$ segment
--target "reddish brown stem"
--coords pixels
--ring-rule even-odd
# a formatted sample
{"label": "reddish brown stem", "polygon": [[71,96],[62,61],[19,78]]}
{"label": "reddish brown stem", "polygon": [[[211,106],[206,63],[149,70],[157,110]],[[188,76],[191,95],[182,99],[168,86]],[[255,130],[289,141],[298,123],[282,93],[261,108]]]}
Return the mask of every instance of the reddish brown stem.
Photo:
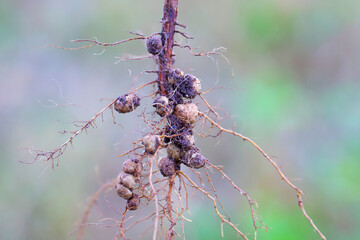
{"label": "reddish brown stem", "polygon": [[168,235],[168,239],[173,239],[175,234],[174,232],[174,228],[176,224],[176,223],[173,218],[172,213],[172,198],[171,200],[172,190],[173,188],[176,175],[175,173],[169,180],[169,188],[168,193],[166,197],[167,206],[167,210],[170,220],[171,225],[169,231]]}
{"label": "reddish brown stem", "polygon": [[161,37],[164,48],[162,52],[160,53],[159,58],[159,71],[158,75],[159,87],[159,94],[167,96],[168,94],[166,88],[167,83],[168,84],[166,72],[169,70],[172,64],[173,50],[175,29],[178,9],[178,0],[165,0],[164,3],[162,23]]}

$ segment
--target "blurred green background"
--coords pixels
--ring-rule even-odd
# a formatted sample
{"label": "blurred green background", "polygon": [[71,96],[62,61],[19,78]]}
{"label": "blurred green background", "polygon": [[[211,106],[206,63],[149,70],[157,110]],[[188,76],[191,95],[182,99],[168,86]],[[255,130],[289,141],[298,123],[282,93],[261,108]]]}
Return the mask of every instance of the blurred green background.
{"label": "blurred green background", "polygon": [[[189,27],[185,30],[196,39],[189,42],[192,46],[207,50],[222,46],[227,48],[226,57],[230,60],[235,74],[232,79],[231,68],[222,58],[193,57],[185,50],[178,49],[176,66],[199,77],[204,90],[217,87],[206,96],[225,118],[224,125],[230,129],[236,121],[236,129],[257,141],[269,155],[273,156],[290,179],[304,191],[305,206],[320,230],[330,239],[360,239],[360,233],[360,22],[360,2],[356,0],[337,1],[333,0],[250,0],[198,1],[180,0],[179,21]],[[129,72],[136,75],[143,70],[156,69],[156,65],[150,60],[115,63],[118,56],[147,54],[143,42],[134,42],[107,49],[102,55],[95,55],[103,50],[97,47],[76,51],[66,51],[53,48],[40,48],[45,44],[73,47],[79,46],[68,41],[72,39],[97,37],[102,42],[112,42],[130,37],[129,31],[136,31],[147,35],[160,30],[163,0],[97,0],[58,1],[52,0],[18,1],[2,0],[0,4],[0,115],[1,119],[0,204],[0,239],[74,239],[73,231],[91,195],[97,190],[101,183],[113,178],[120,171],[122,162],[117,155],[131,148],[131,144],[148,130],[137,117],[139,111],[117,119],[121,126],[114,125],[109,111],[97,122],[98,128],[79,136],[63,156],[55,173],[48,164],[39,161],[27,166],[18,161],[32,162],[33,156],[25,148],[32,146],[36,149],[51,150],[67,139],[57,131],[74,129],[72,121],[87,119],[108,103],[103,98],[113,99],[132,88],[134,81]],[[294,191],[284,184],[274,170],[253,147],[231,136],[223,135],[221,140],[196,138],[203,153],[213,163],[222,165],[230,177],[256,200],[259,206],[258,211],[267,229],[259,230],[258,239],[319,239],[298,208]],[[194,221],[186,226],[186,239],[221,239],[220,222],[208,201],[197,194],[190,204],[191,212],[185,215]],[[214,174],[215,183],[233,220],[243,232],[252,233],[250,213],[247,203],[226,181]],[[93,222],[106,217],[121,218],[114,210],[122,211],[125,204],[112,193],[106,193],[94,208],[89,221]],[[95,226],[86,228],[86,239],[111,239],[117,229]],[[224,239],[234,239],[237,235],[226,225]],[[136,84],[152,80],[155,76],[142,76]],[[136,231],[129,235],[132,239],[137,237]],[[149,92],[141,91],[142,97]],[[151,108],[151,101],[145,107]]]}

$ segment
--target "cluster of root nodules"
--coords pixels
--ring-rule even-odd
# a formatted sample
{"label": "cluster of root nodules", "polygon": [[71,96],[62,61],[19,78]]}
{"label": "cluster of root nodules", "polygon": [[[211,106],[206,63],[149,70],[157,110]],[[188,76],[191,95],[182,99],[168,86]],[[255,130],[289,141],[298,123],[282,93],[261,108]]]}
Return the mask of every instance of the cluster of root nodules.
{"label": "cluster of root nodules", "polygon": [[[208,120],[211,126],[209,130],[215,127],[222,131],[207,115],[199,111],[198,104],[193,101],[198,95],[208,108],[218,119],[218,115],[207,102],[201,94],[201,84],[199,79],[191,74],[185,74],[181,69],[173,67],[174,55],[167,59],[165,53],[166,38],[154,34],[149,37],[144,37],[149,54],[159,66],[159,71],[148,71],[158,74],[158,78],[120,96],[102,110],[101,114],[107,108],[111,108],[121,114],[127,114],[137,109],[144,100],[137,95],[137,90],[149,85],[158,84],[158,91],[152,94],[152,107],[151,114],[155,119],[144,119],[151,130],[133,144],[133,148],[118,157],[129,157],[124,161],[118,177],[114,181],[103,185],[93,197],[82,218],[78,233],[78,239],[82,239],[84,227],[91,209],[95,201],[104,190],[113,187],[120,198],[124,199],[124,210],[120,220],[108,219],[115,222],[111,225],[117,228],[116,239],[127,239],[128,231],[137,227],[143,228],[145,222],[149,222],[149,228],[144,229],[144,234],[151,230],[154,239],[173,239],[177,237],[185,238],[185,232],[184,221],[190,221],[185,215],[189,209],[190,199],[195,192],[199,192],[212,203],[216,214],[219,218],[221,223],[219,229],[222,233],[223,224],[227,224],[236,231],[236,233],[244,239],[248,239],[246,234],[242,233],[232,222],[218,196],[216,188],[210,176],[215,171],[221,174],[249,203],[256,240],[256,231],[262,224],[254,209],[254,202],[247,193],[242,190],[223,172],[221,168],[211,164],[196,145],[194,135],[194,127],[200,118],[204,121]],[[94,122],[100,114],[97,114],[88,125]],[[139,217],[150,212],[146,217]],[[102,225],[101,221],[96,224]],[[76,135],[80,133],[82,128]]]}
{"label": "cluster of root nodules", "polygon": [[[187,209],[188,194],[186,189],[187,185],[193,187],[197,186],[185,179],[189,177],[181,171],[182,166],[193,170],[203,168],[208,161],[196,146],[193,129],[198,119],[199,113],[198,107],[192,101],[199,93],[201,87],[199,79],[192,75],[183,73],[180,69],[171,68],[165,72],[167,81],[166,89],[168,94],[166,96],[159,93],[155,94],[152,104],[154,113],[160,117],[160,121],[155,121],[158,125],[152,128],[151,132],[142,137],[130,152],[138,159],[128,159],[124,162],[123,169],[116,181],[116,190],[118,195],[127,201],[126,207],[120,228],[119,236],[125,238],[124,224],[126,223],[125,214],[128,210],[137,210],[140,203],[140,199],[144,198],[143,205],[147,206],[151,202],[155,202],[156,206],[152,218],[155,222],[155,234],[163,235],[165,239],[172,239],[175,235],[184,236],[184,234],[177,233],[175,229],[177,222],[184,220],[183,212]],[[140,99],[134,94],[125,94],[117,99],[113,108],[120,113],[125,113],[134,110],[140,103]],[[161,48],[161,44],[149,44],[149,41],[154,41],[151,37],[147,44],[149,52],[153,54],[160,54],[153,49],[154,45]],[[126,170],[128,165],[136,165],[136,175]],[[174,202],[178,202],[180,206],[174,207]],[[172,198],[175,193],[176,199]],[[186,200],[181,198],[186,196]]]}
{"label": "cluster of root nodules", "polygon": [[[197,105],[193,100],[200,95],[201,84],[199,79],[191,74],[186,74],[178,68],[169,67],[162,66],[162,73],[166,81],[161,83],[164,91],[157,91],[153,96],[151,104],[153,108],[151,112],[155,115],[153,120],[147,118],[147,124],[151,126],[151,131],[135,142],[133,148],[119,157],[132,156],[124,161],[121,171],[115,181],[115,189],[118,196],[124,199],[124,210],[121,220],[115,221],[118,227],[117,238],[125,239],[126,232],[138,224],[147,220],[151,221],[150,227],[153,234],[153,239],[172,239],[177,236],[185,239],[184,221],[189,221],[185,216],[189,206],[189,200],[193,192],[200,192],[214,204],[215,212],[223,223],[229,224],[243,238],[248,238],[231,221],[222,204],[210,176],[206,169],[212,169],[221,173],[241,194],[245,196],[250,205],[254,226],[256,231],[257,217],[253,207],[253,202],[247,194],[239,188],[223,173],[221,169],[211,164],[196,145],[194,135],[194,128],[201,115]],[[132,91],[120,96],[114,101],[113,108],[120,114],[132,112],[144,101]],[[159,65],[161,62],[164,46],[160,37],[153,35],[147,39],[146,46],[148,51]],[[143,212],[148,212],[148,208],[153,210],[150,215],[136,220],[132,220],[134,216],[139,215]],[[135,211],[133,215],[126,218],[130,211]],[[207,179],[208,186],[204,185],[203,178]],[[190,174],[186,174],[184,168],[190,170]],[[157,82],[160,86],[160,73]],[[191,179],[195,176],[196,180]]]}
{"label": "cluster of root nodules", "polygon": [[[231,220],[219,198],[216,187],[209,176],[214,172],[220,173],[223,177],[249,204],[254,231],[253,238],[257,239],[257,228],[263,228],[261,220],[254,208],[255,203],[246,192],[241,189],[223,172],[221,167],[215,166],[205,158],[195,143],[194,134],[194,128],[199,118],[203,119],[202,130],[207,122],[211,126],[200,136],[212,136],[208,133],[213,129],[219,130],[217,136],[223,133],[228,133],[247,141],[261,153],[271,165],[275,168],[282,180],[296,192],[298,204],[305,217],[320,236],[325,238],[305,210],[302,199],[302,191],[289,180],[275,162],[252,140],[235,131],[223,128],[218,122],[220,117],[200,93],[201,85],[198,78],[190,74],[185,74],[181,69],[173,67],[174,61],[173,47],[188,48],[193,56],[217,55],[217,49],[210,52],[193,53],[189,46],[182,46],[173,41],[172,35],[178,33],[185,37],[189,38],[186,34],[166,25],[169,21],[174,23],[174,10],[165,3],[164,12],[170,20],[163,20],[163,32],[146,37],[140,34],[136,37],[113,43],[103,43],[96,40],[74,40],[74,42],[89,42],[90,45],[77,48],[61,48],[71,50],[80,49],[96,45],[104,47],[113,46],[135,40],[146,40],[146,47],[150,56],[135,58],[119,58],[123,60],[129,59],[136,60],[148,58],[153,58],[159,67],[157,71],[144,71],[144,73],[158,73],[158,79],[148,82],[115,99],[89,120],[81,124],[76,124],[77,130],[70,132],[70,138],[60,146],[49,152],[37,151],[35,160],[40,159],[51,161],[54,169],[54,160],[58,160],[63,153],[76,137],[90,128],[96,126],[95,121],[108,109],[113,109],[122,114],[130,113],[140,106],[142,99],[136,94],[138,90],[150,85],[157,84],[159,90],[153,93],[152,112],[160,117],[160,120],[144,119],[146,124],[152,128],[150,132],[134,143],[133,148],[118,157],[129,156],[124,162],[117,178],[105,184],[95,193],[82,217],[77,233],[78,239],[82,239],[83,231],[92,207],[101,194],[107,189],[114,188],[118,196],[124,200],[124,209],[121,220],[106,218],[93,225],[100,225],[117,228],[116,239],[126,239],[125,234],[131,229],[136,229],[137,238],[141,239],[148,231],[152,231],[153,239],[173,239],[177,236],[185,239],[184,221],[190,221],[184,216],[189,208],[189,201],[192,195],[189,191],[199,192],[212,203],[216,214],[220,218],[221,234],[223,225],[228,224],[242,239],[248,239],[249,235],[242,232]],[[199,111],[197,104],[193,101],[198,95],[208,108],[208,114]],[[151,213],[144,217],[134,218],[142,214],[149,213],[149,208]],[[149,228],[143,229],[146,221],[150,222]],[[216,117],[217,121],[209,117],[210,112]],[[197,181],[189,177],[193,172],[196,177]],[[135,214],[125,217],[130,210]],[[113,221],[113,224],[105,224],[104,221]],[[190,174],[186,174],[184,168],[190,170]],[[177,22],[174,26],[185,27]]]}

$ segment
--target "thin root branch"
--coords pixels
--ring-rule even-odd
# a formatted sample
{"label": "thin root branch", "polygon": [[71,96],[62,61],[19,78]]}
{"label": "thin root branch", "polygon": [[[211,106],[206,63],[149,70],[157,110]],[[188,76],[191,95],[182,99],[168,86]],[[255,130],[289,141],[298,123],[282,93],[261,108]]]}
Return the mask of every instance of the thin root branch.
{"label": "thin root branch", "polygon": [[309,221],[311,225],[314,229],[320,236],[322,239],[326,240],[326,238],[320,231],[314,223],[312,219],[307,213],[304,207],[302,198],[303,192],[290,181],[285,175],[279,167],[272,158],[268,157],[270,156],[263,151],[254,141],[247,137],[243,136],[243,135],[232,130],[226,129],[221,126],[214,121],[205,114],[201,113],[198,113],[202,116],[206,118],[209,122],[215,126],[220,130],[234,135],[241,138],[242,139],[249,142],[263,155],[276,170],[280,176],[282,180],[284,180],[289,186],[295,190],[297,194],[298,204],[302,211],[305,218]]}
{"label": "thin root branch", "polygon": [[114,181],[112,181],[102,185],[98,191],[91,197],[91,200],[89,204],[82,217],[79,227],[77,235],[77,240],[81,240],[83,236],[84,226],[86,223],[91,210],[91,209],[96,202],[102,192],[109,188],[114,186]]}

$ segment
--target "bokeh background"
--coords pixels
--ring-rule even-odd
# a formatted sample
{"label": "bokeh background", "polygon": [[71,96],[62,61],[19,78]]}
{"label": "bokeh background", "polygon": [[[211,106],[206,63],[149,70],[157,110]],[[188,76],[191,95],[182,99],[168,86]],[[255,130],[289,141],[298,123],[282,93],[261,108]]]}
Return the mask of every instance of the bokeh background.
{"label": "bokeh background", "polygon": [[[250,0],[198,1],[180,0],[179,21],[188,26],[186,31],[195,38],[188,43],[207,51],[222,45],[229,50],[225,53],[232,66],[221,58],[193,57],[185,50],[177,50],[177,66],[200,77],[204,90],[217,87],[206,96],[225,118],[224,125],[231,128],[236,123],[237,130],[254,139],[275,159],[285,172],[305,193],[305,206],[320,230],[330,239],[360,239],[360,31],[360,2],[356,0]],[[72,39],[97,37],[102,42],[112,42],[130,37],[129,31],[136,31],[147,35],[159,31],[163,0],[88,0],[66,1],[44,0],[31,1],[17,0],[2,0],[0,4],[0,122],[0,165],[0,239],[74,239],[72,232],[90,197],[102,183],[116,176],[124,159],[115,157],[130,148],[132,143],[147,131],[135,112],[117,119],[121,126],[113,124],[109,111],[97,123],[97,127],[78,137],[62,158],[56,171],[41,161],[28,165],[18,161],[32,162],[34,156],[25,148],[51,150],[67,139],[57,131],[74,129],[72,121],[88,119],[109,102],[101,99],[113,99],[135,86],[129,70],[134,76],[143,70],[156,69],[156,65],[150,60],[115,63],[118,56],[147,54],[143,42],[134,42],[107,49],[102,55],[95,55],[103,49],[95,47],[72,52],[49,47],[40,48],[45,44],[73,47],[79,46],[68,41]],[[220,140],[196,138],[203,153],[214,163],[222,165],[230,177],[257,200],[259,213],[267,229],[259,230],[259,239],[319,239],[298,208],[294,191],[282,182],[276,172],[253,147],[231,136],[223,135]],[[220,222],[208,201],[197,194],[190,203],[191,211],[185,215],[194,221],[186,226],[186,239],[221,239]],[[215,184],[234,222],[245,232],[252,233],[248,203],[228,184],[214,173]],[[106,217],[121,218],[114,210],[122,211],[125,202],[108,192],[98,200],[89,221],[93,222]],[[86,229],[85,239],[111,239],[117,229],[91,226]],[[224,239],[235,239],[236,233],[225,226]],[[152,75],[139,78],[135,85],[154,79]],[[141,228],[128,235],[135,239]],[[150,108],[150,102],[141,106]]]}

